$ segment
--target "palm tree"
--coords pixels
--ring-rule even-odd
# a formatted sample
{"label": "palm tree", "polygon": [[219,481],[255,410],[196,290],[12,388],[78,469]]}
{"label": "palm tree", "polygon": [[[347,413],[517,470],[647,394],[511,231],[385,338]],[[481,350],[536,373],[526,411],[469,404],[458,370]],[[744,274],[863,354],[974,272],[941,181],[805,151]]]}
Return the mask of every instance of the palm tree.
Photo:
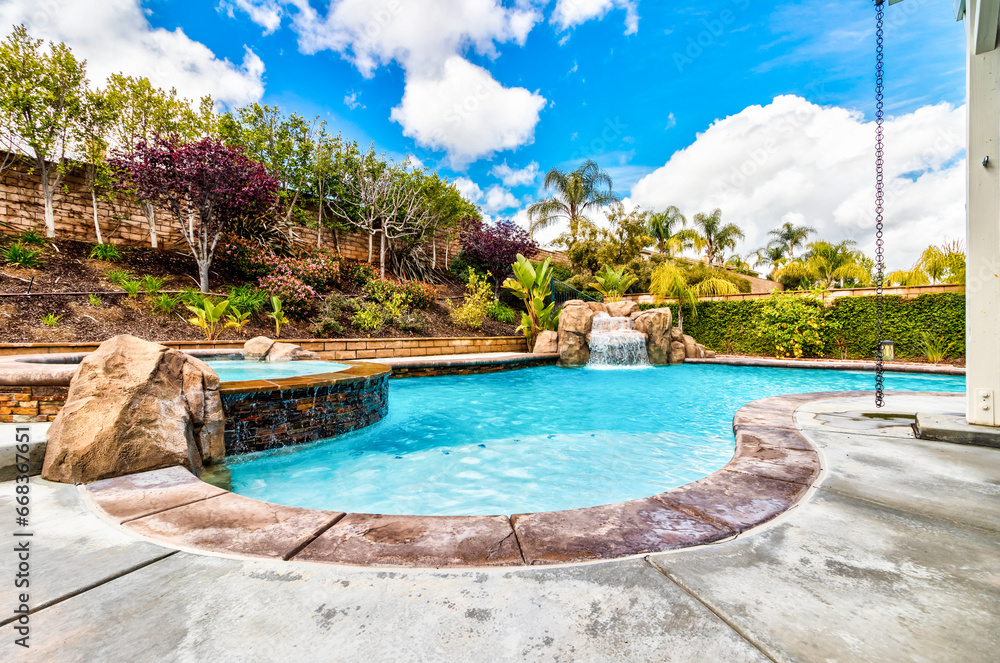
{"label": "palm tree", "polygon": [[777,271],[776,277],[787,286],[817,284],[830,289],[836,281],[842,286],[846,280],[852,280],[864,285],[870,284],[871,276],[862,263],[864,258],[863,253],[853,248],[856,243],[850,239],[834,244],[824,241],[815,241],[808,245],[809,251],[803,258],[792,261]]}
{"label": "palm tree", "polygon": [[794,260],[794,252],[795,248],[803,246],[805,241],[809,235],[816,232],[814,228],[806,226],[796,226],[790,222],[784,222],[780,227],[767,233],[774,238],[768,245],[770,247],[783,247],[787,252],[789,260]]}
{"label": "palm tree", "polygon": [[575,244],[578,234],[580,220],[589,221],[586,213],[588,209],[603,206],[619,201],[619,197],[613,190],[612,178],[592,160],[588,159],[582,166],[569,173],[554,167],[546,174],[543,187],[555,189],[555,196],[532,204],[527,211],[530,222],[529,231],[533,236],[536,231],[550,226],[563,219],[569,220],[570,242]]}
{"label": "palm tree", "polygon": [[725,250],[735,248],[738,240],[743,240],[745,236],[741,229],[734,224],[722,225],[721,210],[717,208],[709,214],[698,213],[694,216],[693,223],[701,244],[705,250],[707,262],[711,264],[720,261]]}
{"label": "palm tree", "polygon": [[687,220],[676,206],[669,206],[664,211],[651,213],[649,219],[649,234],[655,239],[658,251],[662,254],[667,253],[670,247],[670,253],[674,253],[684,245],[684,239],[678,236],[677,225],[686,226]]}
{"label": "palm tree", "polygon": [[769,278],[773,278],[776,272],[788,262],[787,251],[787,247],[780,245],[762,247],[755,252],[755,266],[759,266],[763,265],[771,267],[769,274]]}

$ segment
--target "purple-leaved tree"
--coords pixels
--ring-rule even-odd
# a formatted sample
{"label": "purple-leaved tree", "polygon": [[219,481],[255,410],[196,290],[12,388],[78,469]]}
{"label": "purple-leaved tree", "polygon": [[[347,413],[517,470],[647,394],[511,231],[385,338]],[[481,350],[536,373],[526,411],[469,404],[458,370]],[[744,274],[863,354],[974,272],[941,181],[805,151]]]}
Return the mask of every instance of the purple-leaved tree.
{"label": "purple-leaved tree", "polygon": [[527,255],[537,245],[526,230],[509,220],[501,220],[491,225],[475,218],[470,218],[462,221],[461,243],[463,256],[471,265],[488,270],[496,293],[505,279],[512,271],[511,265],[516,262],[518,253]]}
{"label": "purple-leaved tree", "polygon": [[185,143],[173,138],[156,137],[150,141],[140,141],[130,153],[115,155],[111,160],[119,187],[134,192],[137,197],[168,211],[180,225],[187,244],[198,265],[201,292],[209,292],[209,270],[217,243],[228,224],[244,219],[250,219],[273,213],[279,184],[263,165],[244,156],[239,149],[223,145],[220,141],[210,138]]}

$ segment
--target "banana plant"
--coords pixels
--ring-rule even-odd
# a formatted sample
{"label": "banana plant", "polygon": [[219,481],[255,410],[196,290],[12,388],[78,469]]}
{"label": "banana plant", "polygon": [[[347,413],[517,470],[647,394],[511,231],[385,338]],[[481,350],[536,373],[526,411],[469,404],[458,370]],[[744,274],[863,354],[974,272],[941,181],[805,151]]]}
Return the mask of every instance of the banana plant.
{"label": "banana plant", "polygon": [[250,311],[242,312],[234,306],[229,308],[229,313],[226,317],[225,328],[233,328],[238,334],[243,335],[243,331],[244,327],[248,322],[251,315]]}
{"label": "banana plant", "polygon": [[206,340],[211,341],[216,340],[226,326],[223,321],[223,317],[229,304],[228,299],[215,304],[206,296],[200,305],[187,305],[187,308],[196,315],[189,319],[190,323],[204,330],[206,336]]}
{"label": "banana plant", "polygon": [[559,312],[555,310],[555,302],[545,303],[550,292],[552,273],[550,258],[546,258],[538,267],[519,253],[516,262],[512,264],[514,278],[506,279],[502,287],[515,293],[525,305],[525,311],[522,315],[522,322],[517,331],[523,332],[528,342],[529,347],[533,348],[535,340],[541,331],[556,330],[558,326]]}
{"label": "banana plant", "polygon": [[631,274],[626,272],[624,267],[617,271],[613,269],[608,265],[605,265],[602,270],[595,275],[595,282],[589,285],[600,292],[604,297],[606,303],[621,301],[627,289],[637,281],[636,277]]}
{"label": "banana plant", "polygon": [[279,297],[272,295],[270,300],[272,308],[272,311],[265,314],[274,321],[276,331],[275,338],[280,338],[281,325],[290,322],[282,310],[282,303]]}

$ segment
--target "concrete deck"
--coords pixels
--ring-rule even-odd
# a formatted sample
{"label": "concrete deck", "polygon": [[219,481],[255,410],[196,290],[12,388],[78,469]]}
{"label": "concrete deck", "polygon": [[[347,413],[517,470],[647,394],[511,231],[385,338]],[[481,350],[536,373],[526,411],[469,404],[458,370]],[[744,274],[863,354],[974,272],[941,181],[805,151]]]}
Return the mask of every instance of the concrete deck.
{"label": "concrete deck", "polygon": [[[352,568],[295,561],[238,559],[169,549],[130,536],[85,509],[78,488],[32,479],[31,650],[13,645],[16,559],[10,551],[0,555],[1,652],[4,661],[329,661],[995,661],[1000,640],[1000,450],[914,439],[908,418],[869,419],[861,415],[873,409],[867,396],[811,402],[798,410],[795,423],[823,456],[825,470],[809,497],[771,523],[723,542],[679,551],[588,564],[462,571]],[[964,409],[963,396],[888,396],[886,412],[909,416],[917,411],[947,414]],[[13,522],[14,484],[0,482],[0,508]]]}

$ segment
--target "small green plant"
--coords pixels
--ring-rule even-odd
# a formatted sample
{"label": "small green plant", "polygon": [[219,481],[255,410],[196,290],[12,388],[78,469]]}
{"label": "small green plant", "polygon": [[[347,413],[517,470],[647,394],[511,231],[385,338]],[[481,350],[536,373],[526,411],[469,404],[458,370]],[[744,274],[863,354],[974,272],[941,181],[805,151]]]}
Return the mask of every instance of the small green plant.
{"label": "small green plant", "polygon": [[102,301],[98,295],[94,294],[90,294],[88,298],[90,306],[99,307],[102,305]]}
{"label": "small green plant", "polygon": [[170,315],[174,310],[178,303],[178,297],[167,293],[160,293],[150,299],[155,313],[163,315]]}
{"label": "small green plant", "polygon": [[394,324],[395,327],[402,331],[421,333],[426,327],[426,317],[418,311],[407,311],[396,317]]}
{"label": "small green plant", "polygon": [[212,299],[207,295],[201,292],[197,289],[192,287],[188,287],[181,291],[177,296],[178,302],[187,306],[204,307],[206,300]]}
{"label": "small green plant", "polygon": [[238,334],[243,335],[243,329],[248,322],[251,316],[251,312],[242,312],[237,308],[231,305],[230,305],[228,314],[225,320],[225,328],[230,328],[235,330]]}
{"label": "small green plant", "polygon": [[232,307],[248,313],[252,316],[260,312],[264,307],[268,300],[268,293],[265,291],[251,284],[245,284],[238,287],[230,287],[228,290],[228,298]]}
{"label": "small green plant", "polygon": [[145,293],[151,297],[154,297],[160,294],[160,291],[163,287],[165,283],[165,278],[157,277],[150,275],[144,275],[140,281],[142,289]]}
{"label": "small green plant", "polygon": [[117,268],[108,271],[106,274],[107,281],[113,285],[120,287],[123,282],[132,279],[132,275],[126,270]]}
{"label": "small green plant", "polygon": [[274,321],[275,325],[275,338],[280,338],[280,334],[281,326],[289,322],[289,321],[282,309],[282,303],[279,297],[272,295],[270,299],[272,310],[265,315]]}
{"label": "small green plant", "polygon": [[122,254],[115,244],[102,243],[94,246],[89,255],[90,258],[109,262],[119,262],[122,258]]}
{"label": "small green plant", "polygon": [[627,272],[624,266],[616,271],[608,265],[604,265],[603,269],[595,275],[595,282],[588,285],[594,288],[604,296],[605,302],[614,302],[621,301],[624,294],[637,280],[635,276]]}
{"label": "small green plant", "polygon": [[120,283],[119,286],[126,292],[129,299],[137,299],[142,283],[139,279],[128,278]]}
{"label": "small green plant", "polygon": [[395,320],[406,312],[405,295],[398,291],[387,302],[367,301],[363,303],[352,318],[352,325],[359,330],[371,332],[377,331],[389,323]]}
{"label": "small green plant", "polygon": [[516,312],[512,309],[498,300],[493,300],[487,307],[487,316],[492,319],[505,324],[514,324],[516,321]]}
{"label": "small green plant", "polygon": [[205,332],[206,340],[211,341],[217,339],[226,326],[223,320],[223,317],[229,304],[229,300],[224,300],[214,305],[210,298],[205,298],[203,306],[195,306],[187,305],[188,309],[196,315],[188,320],[190,323],[200,328]]}
{"label": "small green plant", "polygon": [[8,264],[26,268],[35,268],[39,267],[41,263],[38,259],[41,249],[32,249],[21,241],[17,241],[1,251],[5,261]]}
{"label": "small green plant", "polygon": [[61,319],[61,316],[58,316],[53,313],[49,313],[42,317],[41,322],[45,325],[49,327],[56,327],[59,323]]}
{"label": "small green plant", "polygon": [[493,288],[489,281],[490,272],[483,275],[470,272],[465,296],[461,305],[451,311],[451,317],[456,324],[472,329],[480,328],[487,317],[487,311],[493,300]]}
{"label": "small green plant", "polygon": [[343,311],[354,308],[352,301],[339,294],[332,294],[319,306],[319,315],[313,321],[313,329],[317,336],[324,337],[342,335],[344,328],[339,319]]}
{"label": "small green plant", "polygon": [[953,346],[954,342],[945,345],[944,337],[935,335],[923,330],[920,334],[919,346],[928,362],[935,364],[940,363],[946,356]]}
{"label": "small green plant", "polygon": [[18,241],[23,244],[31,246],[44,246],[46,240],[40,232],[34,229],[30,229],[21,233],[18,237]]}

